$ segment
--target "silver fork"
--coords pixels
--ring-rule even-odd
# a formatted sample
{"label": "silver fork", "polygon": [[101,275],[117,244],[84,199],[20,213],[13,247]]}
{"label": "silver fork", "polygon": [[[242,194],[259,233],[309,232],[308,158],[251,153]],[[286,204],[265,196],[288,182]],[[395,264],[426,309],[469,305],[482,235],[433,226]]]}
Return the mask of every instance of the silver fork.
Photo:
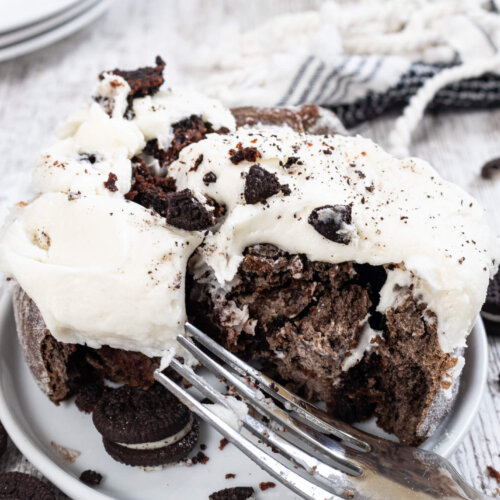
{"label": "silver fork", "polygon": [[[241,425],[275,450],[292,464],[279,460],[244,436],[193,396],[160,371],[155,371],[155,379],[167,388],[195,413],[210,424],[258,465],[277,480],[303,498],[312,500],[357,499],[363,500],[490,499],[466,483],[448,461],[432,452],[403,445],[368,434],[330,416],[314,405],[302,399],[235,356],[189,322],[184,327],[191,338],[178,336],[178,342],[216,376],[224,378],[249,406],[249,412],[241,416]],[[226,397],[190,368],[174,359],[170,366],[211,401],[232,409]],[[224,366],[204,351],[209,352],[224,362]],[[203,346],[205,350],[200,349],[192,339]],[[266,425],[265,421],[273,422],[272,426]]]}

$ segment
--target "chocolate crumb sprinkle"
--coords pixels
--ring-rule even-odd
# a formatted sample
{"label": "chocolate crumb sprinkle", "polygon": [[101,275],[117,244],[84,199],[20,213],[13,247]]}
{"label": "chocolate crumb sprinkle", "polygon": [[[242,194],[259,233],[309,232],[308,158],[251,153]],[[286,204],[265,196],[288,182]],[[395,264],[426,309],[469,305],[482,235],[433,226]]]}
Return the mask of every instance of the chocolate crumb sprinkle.
{"label": "chocolate crumb sprinkle", "polygon": [[236,165],[244,161],[255,162],[261,157],[261,153],[254,147],[242,147],[241,143],[237,143],[236,149],[231,149],[229,152],[231,162]]}
{"label": "chocolate crumb sprinkle", "polygon": [[266,491],[266,490],[271,488],[275,488],[276,484],[273,482],[270,481],[266,482],[261,482],[259,485],[259,489],[260,487],[261,491]]}
{"label": "chocolate crumb sprinkle", "polygon": [[220,440],[219,449],[221,451],[229,444],[229,440],[227,438],[223,438]]}
{"label": "chocolate crumb sprinkle", "polygon": [[113,172],[109,172],[108,178],[104,183],[105,188],[112,192],[114,192],[118,191],[118,189],[116,185],[116,181],[118,180],[117,176]]}

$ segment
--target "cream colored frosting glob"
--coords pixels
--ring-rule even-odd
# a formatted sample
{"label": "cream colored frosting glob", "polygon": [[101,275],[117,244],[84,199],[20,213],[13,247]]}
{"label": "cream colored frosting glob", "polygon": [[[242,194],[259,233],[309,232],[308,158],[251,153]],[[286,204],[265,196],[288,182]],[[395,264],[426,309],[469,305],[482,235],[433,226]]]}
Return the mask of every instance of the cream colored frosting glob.
{"label": "cream colored frosting glob", "polygon": [[[367,139],[357,137],[300,135],[285,127],[264,130],[242,129],[236,131],[233,115],[216,101],[191,93],[162,90],[153,95],[128,101],[129,85],[123,78],[108,73],[99,84],[94,102],[68,118],[59,129],[59,141],[41,154],[32,179],[39,196],[14,210],[0,240],[0,268],[15,279],[37,304],[50,331],[59,341],[84,343],[95,348],[104,345],[142,352],[150,356],[166,356],[174,352],[186,318],[184,287],[187,261],[196,249],[200,265],[211,267],[222,288],[231,285],[246,246],[269,242],[288,252],[305,254],[311,260],[338,263],[348,261],[387,266],[388,278],[381,292],[379,310],[383,312],[399,301],[398,288],[407,287],[437,315],[440,344],[445,353],[462,347],[485,297],[487,285],[500,257],[498,242],[487,226],[477,202],[459,188],[443,180],[427,163],[416,159],[398,160]],[[133,157],[140,154],[148,140],[157,139],[161,148],[168,148],[173,136],[173,124],[194,114],[211,123],[214,129],[228,129],[228,135],[212,134],[183,150],[167,172],[176,180],[178,190],[189,189],[202,204],[210,198],[227,208],[224,217],[211,230],[186,232],[168,225],[163,217],[123,197],[131,188]],[[155,159],[148,166],[163,174]]]}

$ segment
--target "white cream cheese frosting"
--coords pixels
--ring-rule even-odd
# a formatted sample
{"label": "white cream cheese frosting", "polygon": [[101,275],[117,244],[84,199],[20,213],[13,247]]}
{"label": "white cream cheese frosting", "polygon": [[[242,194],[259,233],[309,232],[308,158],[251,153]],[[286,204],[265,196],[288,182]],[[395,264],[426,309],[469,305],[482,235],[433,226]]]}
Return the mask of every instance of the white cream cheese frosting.
{"label": "white cream cheese frosting", "polygon": [[[179,347],[175,340],[186,318],[184,288],[187,261],[198,246],[198,264],[210,268],[222,291],[230,288],[246,246],[269,242],[291,253],[302,253],[312,260],[334,263],[349,261],[379,265],[391,264],[378,307],[382,313],[399,301],[398,287],[409,288],[437,314],[441,348],[449,353],[462,346],[484,299],[488,282],[500,257],[498,242],[487,227],[479,204],[461,189],[441,179],[427,163],[414,159],[396,160],[369,140],[358,137],[299,135],[288,128],[267,130],[236,129],[232,114],[215,101],[193,93],[165,90],[128,102],[129,85],[122,77],[107,73],[97,88],[94,102],[75,113],[59,127],[60,141],[41,154],[32,179],[39,196],[25,206],[18,207],[0,240],[0,269],[14,277],[38,306],[50,331],[59,341],[83,343],[95,348],[104,345],[171,359]],[[169,147],[175,122],[198,114],[215,129],[229,129],[230,135],[208,134],[207,138],[184,149],[168,170],[180,190],[187,188],[203,203],[208,196],[227,207],[223,220],[208,232],[185,232],[168,225],[162,217],[124,198],[132,183],[132,158],[140,153],[149,139],[157,139],[162,148]],[[282,189],[262,203],[247,203],[244,195],[247,176],[254,163],[276,177]],[[309,221],[312,211],[324,224],[337,216],[326,206],[350,206],[351,221],[337,221],[346,244],[332,241],[319,233]],[[228,151],[254,146],[261,157],[234,165]],[[366,327],[359,346],[346,363],[346,369],[361,357],[375,333]]]}
{"label": "white cream cheese frosting", "polygon": [[[99,83],[95,95],[95,101],[72,114],[58,127],[57,134],[60,140],[40,155],[33,176],[33,186],[36,192],[70,192],[111,196],[119,196],[129,192],[131,183],[132,167],[130,159],[142,151],[148,140],[157,139],[162,149],[168,149],[173,137],[173,125],[193,115],[199,116],[215,130],[225,129],[229,131],[235,131],[235,121],[233,115],[216,100],[205,97],[198,93],[168,89],[158,91],[152,96],[133,99],[130,119],[125,116],[128,104],[127,97],[130,87],[122,77],[107,72]],[[111,173],[117,177],[116,184],[117,191],[106,190],[104,183]]]}
{"label": "white cream cheese frosting", "polygon": [[198,232],[188,233],[168,226],[163,218],[137,204],[121,199],[98,196],[83,196],[70,200],[63,193],[44,193],[19,211],[19,215],[5,231],[0,244],[0,266],[16,279],[20,285],[38,306],[49,330],[60,342],[81,343],[97,348],[103,345],[135,351],[140,351],[150,356],[162,355],[177,344],[175,338],[182,331],[185,320],[184,285],[185,269],[189,256],[204,237]]}
{"label": "white cream cheese frosting", "polygon": [[[301,135],[289,130],[240,130],[229,136],[213,135],[182,150],[178,161],[170,166],[169,172],[176,180],[178,189],[189,188],[201,201],[207,196],[226,206],[227,214],[217,230],[209,233],[199,251],[201,258],[212,268],[219,284],[230,282],[235,276],[245,248],[257,243],[271,243],[288,252],[305,254],[310,260],[337,263],[351,261],[375,265],[396,264],[381,292],[382,298],[379,308],[392,307],[399,296],[393,285],[412,286],[417,297],[428,304],[438,317],[438,330],[441,349],[448,354],[463,345],[484,300],[488,282],[498,263],[500,252],[498,241],[486,224],[482,210],[474,199],[460,188],[443,180],[427,162],[413,158],[398,160],[366,138],[337,136],[330,137]],[[310,214],[317,208],[336,205],[351,206],[352,221],[341,229],[349,240],[348,244],[337,243],[322,236],[309,221]],[[244,193],[249,170],[255,163],[276,177],[281,185],[289,186],[290,194],[282,191],[268,198],[265,203],[246,204]],[[259,159],[233,164],[230,151],[253,146],[261,154]],[[197,170],[188,168],[201,154],[204,158]],[[207,183],[205,175],[211,172],[217,181]]]}

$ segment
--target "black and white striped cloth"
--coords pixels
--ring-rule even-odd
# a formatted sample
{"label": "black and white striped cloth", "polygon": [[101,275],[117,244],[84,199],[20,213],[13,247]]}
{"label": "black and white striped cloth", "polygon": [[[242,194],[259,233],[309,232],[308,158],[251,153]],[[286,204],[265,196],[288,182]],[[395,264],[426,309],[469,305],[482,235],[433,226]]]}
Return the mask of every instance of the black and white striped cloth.
{"label": "black and white striped cloth", "polygon": [[[354,127],[366,121],[380,116],[389,111],[403,108],[427,80],[451,65],[443,64],[410,63],[395,79],[387,77],[394,74],[398,62],[401,67],[401,61],[390,61],[386,58],[375,56],[351,56],[339,58],[339,63],[328,68],[324,63],[311,56],[307,58],[297,71],[278,105],[297,105],[307,103],[316,103],[331,109],[337,114],[347,128]],[[428,105],[428,110],[437,112],[445,109],[490,108],[500,105],[500,74],[487,73],[479,77],[465,79],[447,85],[438,91]]]}
{"label": "black and white striped cloth", "polygon": [[500,15],[494,3],[477,0],[410,0],[403,2],[395,0],[359,0],[348,2],[338,1],[324,3],[319,10],[279,16],[248,32],[232,33],[225,37],[222,28],[216,46],[205,45],[196,59],[193,75],[200,84],[200,90],[230,105],[295,105],[310,103],[322,105],[336,112],[346,127],[350,128],[381,115],[388,111],[405,107],[413,96],[430,80],[436,81],[441,73],[452,67],[464,67],[463,73],[450,75],[440,87],[426,93],[425,105],[428,110],[436,111],[460,108],[489,108],[500,105]]}

